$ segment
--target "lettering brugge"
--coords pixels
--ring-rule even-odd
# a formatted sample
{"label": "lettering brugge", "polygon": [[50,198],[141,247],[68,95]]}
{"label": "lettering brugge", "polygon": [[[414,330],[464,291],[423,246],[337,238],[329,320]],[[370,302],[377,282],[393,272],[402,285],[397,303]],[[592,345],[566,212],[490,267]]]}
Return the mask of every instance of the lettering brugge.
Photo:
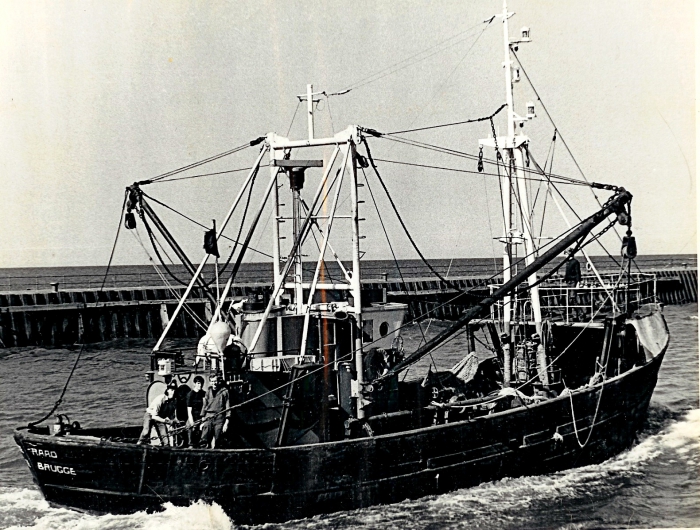
{"label": "lettering brugge", "polygon": [[50,471],[56,473],[62,474],[71,475],[75,476],[76,474],[75,469],[71,467],[49,464],[42,463],[37,461],[37,466],[38,470],[46,471]]}

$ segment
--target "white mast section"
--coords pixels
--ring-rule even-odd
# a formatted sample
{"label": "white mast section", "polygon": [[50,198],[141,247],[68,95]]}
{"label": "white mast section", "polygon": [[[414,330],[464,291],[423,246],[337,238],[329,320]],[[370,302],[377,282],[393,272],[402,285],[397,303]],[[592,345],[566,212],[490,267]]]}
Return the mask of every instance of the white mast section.
{"label": "white mast section", "polygon": [[[190,293],[197,279],[201,273],[210,255],[205,253],[205,255],[187,287],[176,308],[174,313],[169,319],[167,324],[153,350],[158,351],[171,327]],[[231,218],[235,209],[243,196],[245,190],[258,170],[261,161],[269,146],[265,145],[261,150],[243,185],[228,212],[217,235],[217,241],[220,237]],[[216,308],[216,312],[211,322],[214,322],[220,312],[220,307],[224,300],[228,289],[225,289],[224,294]]]}
{"label": "white mast section", "polygon": [[[272,251],[273,255],[273,282],[275,286],[279,281],[281,273],[280,264],[280,229],[279,225],[282,221],[280,218],[279,195],[279,183],[277,177],[279,174],[279,168],[274,166],[274,161],[283,156],[283,151],[278,149],[270,148],[270,171],[271,177],[276,179],[273,196],[273,211],[274,221],[272,225],[273,247]],[[275,304],[278,305],[281,303],[281,297],[279,294],[275,299]]]}
{"label": "white mast section", "polygon": [[[515,159],[520,208],[525,246],[525,260],[527,265],[532,264],[537,256],[533,238],[530,213],[531,209],[527,190],[523,165],[523,156],[522,147],[515,149]],[[532,275],[528,277],[528,283],[530,287],[530,296],[533,319],[535,324],[536,332],[541,335],[542,319],[539,292],[539,287],[535,285],[537,281],[536,275]]]}
{"label": "white mast section", "polygon": [[359,225],[359,210],[357,169],[355,144],[350,140],[349,144],[352,164],[351,169],[351,207],[352,229],[352,259],[353,263],[351,281],[351,287],[353,295],[353,310],[355,314],[355,359],[356,377],[358,393],[356,406],[357,410],[357,418],[361,419],[365,417],[363,391],[364,376],[362,322],[361,282],[360,273],[360,253],[359,242],[360,238]]}
{"label": "white mast section", "polygon": [[[273,293],[268,303],[251,342],[248,348],[249,352],[253,350],[257,343],[267,320],[275,300],[278,296],[283,286],[283,282],[289,271],[294,260],[288,259],[284,269],[280,275],[279,282],[275,284]],[[306,227],[298,237],[300,238],[304,237],[309,224],[310,218],[330,173],[331,169],[340,149],[337,143],[327,167],[315,193],[313,201],[302,227]],[[301,303],[300,299],[297,303]]]}
{"label": "white mast section", "polygon": [[[505,170],[501,180],[502,202],[504,225],[503,283],[507,282],[511,279],[514,254],[513,239],[517,232],[513,214],[513,200],[514,196],[518,204],[525,247],[525,260],[528,265],[536,259],[536,250],[532,230],[530,215],[530,204],[525,181],[523,154],[529,139],[523,135],[516,135],[516,123],[524,121],[514,111],[512,64],[510,49],[513,42],[529,42],[529,37],[523,34],[523,41],[510,41],[508,20],[514,13],[508,12],[507,0],[503,0],[503,10],[500,16],[503,22],[504,64],[506,92],[507,120],[507,132],[505,138],[494,138],[492,142],[482,141],[482,145],[493,143],[496,149],[503,149]],[[537,332],[541,333],[541,309],[536,274],[528,277],[533,317]],[[513,306],[511,294],[503,298],[504,333],[510,334],[510,324],[513,319]],[[513,177],[517,180],[516,187],[513,187]]]}
{"label": "white mast section", "polygon": [[309,140],[314,140],[314,122],[313,103],[320,101],[320,98],[313,98],[316,96],[324,95],[324,91],[313,92],[313,85],[308,83],[306,94],[300,95],[296,95],[300,102],[305,100],[307,103],[307,114],[308,132]]}
{"label": "white mast section", "polygon": [[350,148],[346,147],[343,161],[339,170],[338,182],[337,182],[333,200],[324,231],[323,238],[319,251],[319,255],[316,266],[312,282],[309,290],[308,301],[304,309],[305,310],[301,344],[299,354],[301,356],[305,355],[308,332],[310,318],[311,306],[316,290],[321,267],[323,263],[326,249],[328,245],[328,241],[333,222],[339,196],[348,159],[348,155]]}
{"label": "white mast section", "polygon": [[[501,184],[502,194],[502,204],[504,220],[503,283],[510,281],[512,274],[512,266],[513,250],[512,239],[514,231],[512,212],[512,178],[509,159],[512,155],[512,150],[506,149],[513,144],[508,142],[502,147],[505,154],[504,161],[505,169]],[[508,18],[513,15],[508,13],[506,0],[504,0],[502,17],[503,23],[504,52],[505,56],[503,65],[505,72],[507,116],[507,141],[514,138],[513,102],[509,34],[508,25]],[[512,319],[512,298],[510,294],[503,298],[503,319],[504,333],[510,334],[510,323]]]}

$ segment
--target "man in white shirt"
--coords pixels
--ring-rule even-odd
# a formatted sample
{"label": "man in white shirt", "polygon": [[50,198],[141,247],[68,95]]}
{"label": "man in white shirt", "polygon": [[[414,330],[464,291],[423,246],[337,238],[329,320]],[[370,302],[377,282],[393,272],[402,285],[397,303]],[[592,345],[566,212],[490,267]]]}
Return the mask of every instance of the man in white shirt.
{"label": "man in white shirt", "polygon": [[149,441],[150,435],[151,427],[154,426],[162,445],[169,445],[168,426],[176,422],[175,415],[176,409],[174,400],[175,392],[177,388],[175,381],[171,381],[166,388],[164,394],[156,397],[146,411],[143,422],[143,429],[137,444],[144,444]]}

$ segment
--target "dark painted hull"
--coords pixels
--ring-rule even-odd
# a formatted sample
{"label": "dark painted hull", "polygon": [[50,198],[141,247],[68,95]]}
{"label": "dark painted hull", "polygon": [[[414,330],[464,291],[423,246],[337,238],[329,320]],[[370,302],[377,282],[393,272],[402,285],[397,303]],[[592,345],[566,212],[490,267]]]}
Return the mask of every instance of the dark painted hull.
{"label": "dark painted hull", "polygon": [[269,449],[199,450],[144,446],[76,436],[56,437],[17,430],[14,438],[21,447],[36,482],[49,502],[88,511],[122,513],[159,508],[165,501],[183,506],[199,499],[220,504],[233,519],[240,523],[278,521],[437,494],[508,476],[534,475],[603,461],[631,446],[644,420],[662,362],[663,352],[645,365],[607,381],[600,396],[601,385],[532,406],[522,407],[465,421],[443,424],[401,433],[328,443]]}

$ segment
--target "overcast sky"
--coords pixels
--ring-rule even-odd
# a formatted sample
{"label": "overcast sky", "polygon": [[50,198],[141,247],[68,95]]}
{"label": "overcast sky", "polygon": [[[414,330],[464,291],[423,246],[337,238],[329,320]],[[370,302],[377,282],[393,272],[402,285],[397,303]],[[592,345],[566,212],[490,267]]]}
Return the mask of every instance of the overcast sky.
{"label": "overcast sky", "polygon": [[[308,82],[329,92],[356,86],[350,93],[318,103],[317,135],[331,134],[353,123],[388,131],[488,116],[504,102],[502,25],[482,23],[502,8],[498,0],[217,2],[157,1],[34,2],[0,1],[0,154],[1,208],[0,267],[87,265],[106,265],[117,226],[125,186],[226,150],[271,131],[286,135],[300,95]],[[518,54],[558,128],[589,180],[623,185],[634,194],[634,226],[641,254],[696,253],[694,3],[680,0],[568,1],[512,0],[511,35],[525,25],[531,27],[533,43],[521,46]],[[487,257],[501,254],[491,239],[500,235],[496,179],[385,165],[379,167],[415,239],[429,257]],[[204,223],[223,216],[244,177],[243,173],[149,186],[147,192]],[[478,152],[478,139],[490,136],[488,122],[435,132],[413,133],[411,138],[473,153]],[[474,170],[474,161],[441,157],[378,140],[371,142],[374,156]],[[538,118],[524,127],[540,164],[548,157],[553,128],[538,105]],[[362,245],[368,259],[390,258],[390,253],[365,196],[368,237]],[[182,232],[183,246],[198,262],[202,229],[185,225],[163,210],[162,217]],[[145,254],[134,238],[122,234],[115,263],[145,263]],[[416,58],[431,56],[364,85],[361,80],[454,36],[452,41]],[[258,151],[249,149],[205,169],[219,171],[249,166]],[[401,258],[415,257],[388,209],[384,219]],[[580,177],[559,141],[555,147],[553,172]],[[588,215],[596,207],[587,190],[573,189],[572,204]],[[536,99],[524,81],[516,87],[516,109],[523,115],[525,102]],[[304,137],[305,121],[301,110],[291,126],[290,137]],[[269,243],[256,238],[256,243],[269,251]],[[502,115],[496,125],[504,130]]]}

